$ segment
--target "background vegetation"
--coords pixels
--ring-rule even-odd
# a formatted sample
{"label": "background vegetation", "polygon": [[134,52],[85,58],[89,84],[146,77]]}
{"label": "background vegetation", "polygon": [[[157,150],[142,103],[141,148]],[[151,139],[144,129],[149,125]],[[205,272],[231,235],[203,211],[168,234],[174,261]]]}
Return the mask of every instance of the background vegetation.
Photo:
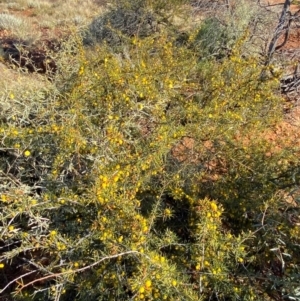
{"label": "background vegetation", "polygon": [[[273,137],[272,133],[283,118],[284,102],[279,94],[279,75],[270,72],[272,65],[265,66],[259,52],[259,36],[263,28],[269,30],[267,19],[255,27],[253,21],[264,13],[259,8],[248,10],[251,1],[240,1],[228,6],[219,1],[217,8],[223,12],[218,17],[210,15],[210,3],[202,2],[204,20],[193,24],[194,15],[200,6],[200,2],[172,1],[126,1],[113,2],[87,26],[67,26],[68,38],[60,39],[52,48],[47,44],[41,51],[43,64],[32,55],[33,44],[17,42],[18,60],[6,49],[2,60],[15,66],[1,82],[0,121],[0,292],[5,300],[299,300],[299,181],[299,144],[286,137]],[[12,17],[4,13],[0,18],[0,28],[15,31],[4,22],[15,22]]]}

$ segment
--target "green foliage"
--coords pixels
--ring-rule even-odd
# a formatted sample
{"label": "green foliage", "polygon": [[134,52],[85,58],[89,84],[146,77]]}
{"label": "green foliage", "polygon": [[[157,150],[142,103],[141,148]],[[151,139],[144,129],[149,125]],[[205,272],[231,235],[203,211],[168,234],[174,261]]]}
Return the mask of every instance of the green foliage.
{"label": "green foliage", "polygon": [[[1,114],[0,138],[1,200],[0,223],[1,229],[0,282],[5,284],[1,292],[21,300],[268,300],[277,295],[296,296],[299,271],[299,228],[297,224],[298,207],[285,202],[285,189],[279,185],[284,180],[291,188],[297,176],[298,160],[295,149],[282,145],[280,151],[274,151],[272,142],[264,136],[281,117],[281,99],[273,93],[279,83],[275,77],[260,82],[261,67],[258,58],[244,55],[241,51],[247,38],[246,34],[235,42],[229,56],[220,61],[212,59],[198,62],[198,52],[189,45],[195,43],[192,32],[187,44],[177,48],[175,39],[167,28],[157,36],[127,36],[121,52],[117,53],[104,44],[85,49],[78,37],[63,47],[65,56],[58,62],[59,70],[54,82],[56,87],[33,99],[33,103],[26,104],[26,115],[19,108],[7,118]],[[22,98],[17,94],[2,93],[5,100]]]}
{"label": "green foliage", "polygon": [[20,39],[27,41],[29,40],[33,40],[37,38],[37,34],[34,32],[32,26],[27,22],[23,19],[7,13],[0,13],[0,30],[4,30],[13,32],[14,37]]}
{"label": "green foliage", "polygon": [[[266,24],[263,24],[254,20],[261,18],[267,19],[259,10],[255,5],[251,4],[251,1],[240,1],[225,5],[221,5],[216,2],[209,3],[215,7],[205,7],[209,4],[202,2],[197,5],[200,5],[200,9],[204,11],[208,10],[208,16],[208,17],[204,19],[199,29],[196,34],[195,41],[193,45],[198,51],[201,59],[204,59],[213,57],[220,59],[230,54],[232,48],[238,40],[242,38],[246,31],[249,31],[250,35],[252,35],[250,44],[246,40],[244,47],[245,54],[253,53],[253,49],[256,53],[258,45],[253,46],[253,41],[258,35],[258,29],[266,31]],[[209,13],[209,12],[214,10],[215,14]],[[250,50],[246,48],[251,48],[251,52]]]}
{"label": "green foliage", "polygon": [[121,44],[126,36],[130,37],[135,36],[144,37],[154,33],[158,30],[156,18],[154,14],[139,7],[138,9],[126,8],[122,7],[118,7],[95,19],[90,26],[88,31],[85,35],[85,44],[92,44],[96,42],[101,42],[105,41],[112,46]]}
{"label": "green foliage", "polygon": [[167,13],[168,10],[175,10],[173,9],[180,7],[182,10],[182,5],[188,3],[188,0],[176,0],[172,1],[154,0],[136,0],[138,1],[130,0],[112,0],[112,4],[118,7],[122,7],[133,10],[138,9],[142,7],[146,7],[158,13],[163,12]]}
{"label": "green foliage", "polygon": [[224,27],[217,18],[212,17],[205,20],[204,21],[196,37],[196,46],[201,52],[201,57],[214,56],[220,57],[225,55],[228,50],[227,45],[228,41],[228,37],[226,35],[226,31]]}
{"label": "green foliage", "polygon": [[183,0],[172,1],[150,0],[131,1],[126,0],[122,1],[113,1],[109,10],[104,14],[94,19],[88,29],[84,34],[84,44],[89,45],[105,41],[109,46],[116,46],[128,42],[128,37],[133,37],[133,36],[141,38],[150,36],[161,31],[163,27],[169,26],[168,30],[172,32],[171,19],[180,8],[182,12],[182,5],[186,2]]}
{"label": "green foliage", "polygon": [[24,26],[24,21],[12,15],[4,13],[1,13],[0,16],[0,28],[6,30],[11,30]]}

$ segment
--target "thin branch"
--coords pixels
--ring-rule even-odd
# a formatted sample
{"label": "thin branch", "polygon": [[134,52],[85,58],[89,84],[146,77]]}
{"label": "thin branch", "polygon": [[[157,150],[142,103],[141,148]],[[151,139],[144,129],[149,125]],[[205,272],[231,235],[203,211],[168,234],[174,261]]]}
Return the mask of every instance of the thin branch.
{"label": "thin branch", "polygon": [[290,8],[291,2],[291,0],[286,0],[283,7],[279,21],[272,39],[269,45],[267,53],[267,59],[265,63],[265,67],[266,66],[269,64],[276,49],[276,47],[278,40],[281,35],[286,23],[288,13]]}
{"label": "thin branch", "polygon": [[4,288],[0,290],[0,294],[2,294],[10,285],[14,283],[20,279],[36,272],[38,272],[38,270],[33,270],[35,271],[31,271],[14,279],[7,284]]}
{"label": "thin branch", "polygon": [[264,229],[264,224],[266,213],[268,209],[268,207],[267,205],[263,213],[261,224]]}
{"label": "thin branch", "polygon": [[[82,268],[75,270],[71,270],[59,273],[48,275],[44,277],[37,279],[23,285],[17,292],[17,294],[22,290],[27,287],[37,282],[53,278],[56,278],[65,275],[69,274],[73,274],[85,271],[86,270],[90,269],[105,260],[110,259],[117,258],[117,257],[126,255],[131,254],[142,254],[137,251],[129,251],[121,253],[115,255],[109,256],[104,257],[98,261],[92,264]],[[6,289],[9,285],[13,283],[17,280],[27,275],[28,274],[25,274],[14,280],[9,283],[5,288]],[[1,294],[4,290],[4,289],[0,292]]]}

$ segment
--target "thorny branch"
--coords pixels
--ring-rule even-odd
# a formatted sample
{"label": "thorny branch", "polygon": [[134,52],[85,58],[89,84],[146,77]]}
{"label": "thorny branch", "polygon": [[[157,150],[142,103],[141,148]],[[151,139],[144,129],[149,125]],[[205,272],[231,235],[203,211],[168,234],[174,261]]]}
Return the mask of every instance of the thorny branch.
{"label": "thorny branch", "polygon": [[[69,270],[64,272],[58,273],[53,274],[42,277],[29,282],[29,283],[24,284],[17,292],[18,293],[25,288],[29,286],[34,284],[34,283],[42,281],[53,278],[57,278],[64,275],[71,274],[79,273],[92,268],[92,267],[96,266],[102,262],[106,260],[112,259],[121,256],[132,254],[141,254],[137,251],[131,251],[124,252],[109,256],[104,257],[97,261],[87,266],[74,270]],[[16,278],[7,284],[4,288],[0,290],[0,294],[1,294],[11,285],[17,281],[33,273],[37,272],[37,270],[35,270],[20,276]]]}

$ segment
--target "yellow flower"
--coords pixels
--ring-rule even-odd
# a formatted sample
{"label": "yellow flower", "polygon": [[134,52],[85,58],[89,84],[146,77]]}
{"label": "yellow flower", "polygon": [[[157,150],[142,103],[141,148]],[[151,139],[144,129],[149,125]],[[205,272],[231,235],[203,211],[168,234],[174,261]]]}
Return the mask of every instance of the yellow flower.
{"label": "yellow flower", "polygon": [[10,231],[13,231],[14,229],[14,225],[13,227],[12,225],[8,227],[9,232]]}
{"label": "yellow flower", "polygon": [[4,264],[2,263],[0,263],[0,269],[3,269],[4,268]]}
{"label": "yellow flower", "polygon": [[27,149],[24,153],[25,158],[26,157],[29,157],[31,154],[32,153],[28,150]]}
{"label": "yellow flower", "polygon": [[206,266],[210,266],[210,263],[208,261],[204,261],[204,265]]}
{"label": "yellow flower", "polygon": [[144,293],[145,292],[145,288],[143,287],[142,286],[139,290],[140,293]]}
{"label": "yellow flower", "polygon": [[1,201],[6,202],[7,200],[7,196],[5,195],[1,195]]}
{"label": "yellow flower", "polygon": [[150,288],[152,284],[151,280],[147,280],[145,283],[145,287],[148,288]]}
{"label": "yellow flower", "polygon": [[172,216],[172,211],[171,210],[167,208],[167,209],[164,210],[164,212],[165,216],[170,217]]}
{"label": "yellow flower", "polygon": [[210,205],[211,205],[211,209],[214,211],[217,211],[218,208],[216,203],[215,202],[211,202]]}

